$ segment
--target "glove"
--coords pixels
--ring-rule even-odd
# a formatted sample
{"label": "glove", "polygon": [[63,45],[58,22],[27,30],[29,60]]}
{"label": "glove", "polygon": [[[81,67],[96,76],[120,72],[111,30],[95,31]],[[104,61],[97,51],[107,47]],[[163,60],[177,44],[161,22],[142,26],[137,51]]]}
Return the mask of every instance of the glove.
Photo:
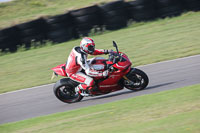
{"label": "glove", "polygon": [[112,53],[114,51],[112,50],[104,50],[104,53],[107,54]]}
{"label": "glove", "polygon": [[102,75],[104,77],[108,76],[109,71],[107,70],[103,72]]}

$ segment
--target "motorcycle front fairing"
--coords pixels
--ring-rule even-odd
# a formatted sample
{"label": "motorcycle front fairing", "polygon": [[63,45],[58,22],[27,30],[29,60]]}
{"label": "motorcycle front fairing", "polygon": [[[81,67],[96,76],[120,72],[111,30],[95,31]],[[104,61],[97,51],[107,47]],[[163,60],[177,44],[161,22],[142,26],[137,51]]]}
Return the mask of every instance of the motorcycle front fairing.
{"label": "motorcycle front fairing", "polygon": [[113,73],[109,74],[108,78],[104,80],[98,84],[99,90],[101,90],[101,92],[106,93],[107,93],[123,89],[123,87],[120,83],[123,76],[120,72],[114,71],[116,72],[111,72]]}
{"label": "motorcycle front fairing", "polygon": [[107,92],[111,92],[123,89],[125,87],[122,85],[122,81],[124,80],[122,80],[124,76],[125,75],[130,71],[131,67],[130,65],[128,68],[121,70],[113,71],[113,72],[109,74],[108,78],[104,80],[98,84],[99,88],[101,91],[106,93]]}
{"label": "motorcycle front fairing", "polygon": [[[123,85],[121,85],[121,81],[122,81],[124,75],[125,75],[130,71],[131,67],[132,64],[128,58],[125,54],[121,53],[121,55],[124,59],[120,61],[116,62],[118,63],[112,64],[114,63],[110,61],[104,60],[102,60],[98,62],[99,66],[101,63],[101,65],[105,64],[103,65],[109,64],[111,65],[111,63],[114,70],[109,74],[108,78],[99,83],[98,86],[101,91],[101,92],[106,93],[107,91],[107,93],[123,89]],[[97,80],[101,78],[95,78]],[[106,61],[106,64],[104,62]],[[106,69],[106,66],[105,67]]]}
{"label": "motorcycle front fairing", "polygon": [[125,54],[120,52],[121,56],[119,60],[118,58],[119,61],[117,63],[113,64],[113,67],[120,70],[125,70],[131,66],[132,64],[127,55]]}

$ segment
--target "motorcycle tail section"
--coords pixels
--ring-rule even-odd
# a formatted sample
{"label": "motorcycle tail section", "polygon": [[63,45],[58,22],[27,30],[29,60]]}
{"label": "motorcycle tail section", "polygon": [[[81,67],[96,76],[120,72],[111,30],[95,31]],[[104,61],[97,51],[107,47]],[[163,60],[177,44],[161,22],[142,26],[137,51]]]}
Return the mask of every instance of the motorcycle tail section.
{"label": "motorcycle tail section", "polygon": [[65,70],[65,68],[66,64],[63,64],[59,65],[51,69],[54,71],[54,75],[58,76],[57,75],[65,76],[66,77],[67,76]]}

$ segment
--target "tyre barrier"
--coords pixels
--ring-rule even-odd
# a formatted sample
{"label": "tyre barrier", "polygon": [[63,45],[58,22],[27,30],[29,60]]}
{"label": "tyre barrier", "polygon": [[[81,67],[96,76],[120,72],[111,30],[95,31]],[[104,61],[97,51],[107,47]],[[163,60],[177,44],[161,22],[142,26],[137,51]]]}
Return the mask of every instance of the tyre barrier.
{"label": "tyre barrier", "polygon": [[14,53],[17,49],[17,48],[23,45],[28,49],[33,45],[41,45],[47,41],[45,40],[49,40],[55,43],[59,43],[83,36],[87,36],[93,28],[96,31],[104,29],[109,30],[116,30],[121,28],[126,27],[129,20],[136,21],[147,21],[152,20],[158,18],[162,18],[175,16],[179,15],[184,11],[200,11],[200,0],[135,0],[126,2],[122,0],[115,1],[99,5],[94,5],[87,7],[70,11],[66,13],[54,16],[44,18],[40,18],[24,23],[0,30],[0,51],[5,52],[9,51]]}
{"label": "tyre barrier", "polygon": [[154,0],[148,1],[150,0],[137,0],[133,1],[127,2],[127,7],[129,19],[131,19],[135,21],[147,21],[155,19],[158,15],[156,9],[156,1]]}
{"label": "tyre barrier", "polygon": [[15,26],[12,27],[6,28],[0,31],[0,51],[5,52],[10,51],[8,52],[13,52],[17,51],[18,44],[19,46],[21,43],[20,37],[20,33],[19,29]]}
{"label": "tyre barrier", "polygon": [[183,4],[185,9],[189,11],[200,11],[200,0],[182,0]]}
{"label": "tyre barrier", "polygon": [[157,8],[158,16],[162,18],[169,17],[177,16],[181,14],[183,11],[183,7],[182,7],[180,2],[178,1],[180,0],[156,0],[157,2]]}
{"label": "tyre barrier", "polygon": [[76,31],[78,35],[83,36],[87,36],[88,34],[95,26],[100,27],[102,24],[101,20],[99,16],[100,16],[100,8],[96,5],[92,5],[94,6],[91,6],[75,10],[70,11],[69,13],[72,17],[73,23],[75,28],[75,32]]}
{"label": "tyre barrier", "polygon": [[64,42],[70,40],[76,36],[74,32],[74,30],[75,30],[73,25],[72,18],[69,13],[65,13],[65,14],[58,15],[51,17],[50,17],[47,19],[46,20],[47,25],[48,29],[46,35],[47,33],[47,39],[55,43],[59,43]]}
{"label": "tyre barrier", "polygon": [[101,6],[99,6],[101,10],[101,19],[103,20],[102,24],[104,25],[107,30],[116,30],[127,26],[128,18],[127,14],[126,5],[124,1],[118,0],[120,1],[116,1],[105,4]]}
{"label": "tyre barrier", "polygon": [[40,44],[43,44],[43,41],[47,39],[46,37],[47,27],[46,20],[44,18],[41,18],[28,22],[17,25],[16,26],[19,30],[20,32],[21,44],[24,44],[27,49],[31,47],[31,45],[38,45],[38,42],[40,42]]}

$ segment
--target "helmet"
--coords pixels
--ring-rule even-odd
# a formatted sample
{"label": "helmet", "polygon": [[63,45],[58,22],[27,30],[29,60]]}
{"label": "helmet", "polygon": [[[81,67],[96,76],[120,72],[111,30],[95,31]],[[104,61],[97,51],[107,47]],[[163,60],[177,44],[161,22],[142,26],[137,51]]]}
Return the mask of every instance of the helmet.
{"label": "helmet", "polygon": [[94,52],[95,48],[95,44],[93,40],[94,39],[88,38],[90,37],[86,37],[82,39],[80,43],[80,47],[82,51],[83,50],[85,53],[92,54]]}

